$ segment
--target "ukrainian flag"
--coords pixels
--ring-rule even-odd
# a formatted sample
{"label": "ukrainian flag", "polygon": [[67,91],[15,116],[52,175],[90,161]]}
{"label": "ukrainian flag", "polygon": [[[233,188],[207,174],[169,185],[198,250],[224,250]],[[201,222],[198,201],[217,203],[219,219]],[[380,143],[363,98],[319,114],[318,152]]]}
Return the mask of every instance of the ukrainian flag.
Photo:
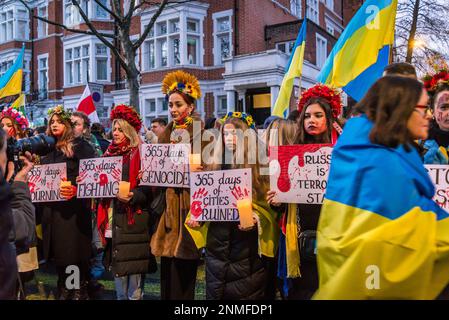
{"label": "ukrainian flag", "polygon": [[320,82],[335,87],[341,88],[354,99],[358,101],[362,98],[375,81],[382,76],[384,68],[389,62],[390,51],[394,41],[394,32],[397,7],[398,0],[368,0],[364,4],[358,11],[350,22],[334,47],[317,79]]}
{"label": "ukrainian flag", "polygon": [[408,152],[401,146],[394,149],[371,143],[368,136],[374,124],[365,116],[349,120],[333,151],[327,190],[320,217],[317,236],[317,257],[319,276],[319,289],[313,298],[318,299],[435,299],[449,282],[449,215],[432,201],[435,190],[418,153],[414,148]]}
{"label": "ukrainian flag", "polygon": [[19,97],[11,104],[11,107],[21,112],[25,115],[25,96],[22,92]]}
{"label": "ukrainian flag", "polygon": [[22,93],[22,84],[23,64],[23,60],[25,47],[23,46],[16,60],[10,69],[8,69],[6,73],[0,78],[0,98],[11,96]]}
{"label": "ukrainian flag", "polygon": [[297,38],[288,63],[286,69],[286,73],[284,77],[281,85],[279,94],[275,103],[272,114],[273,115],[281,117],[286,117],[286,114],[289,108],[291,94],[295,77],[301,77],[304,58],[305,48],[306,35],[307,33],[306,29],[307,23],[306,19],[304,19],[299,33]]}

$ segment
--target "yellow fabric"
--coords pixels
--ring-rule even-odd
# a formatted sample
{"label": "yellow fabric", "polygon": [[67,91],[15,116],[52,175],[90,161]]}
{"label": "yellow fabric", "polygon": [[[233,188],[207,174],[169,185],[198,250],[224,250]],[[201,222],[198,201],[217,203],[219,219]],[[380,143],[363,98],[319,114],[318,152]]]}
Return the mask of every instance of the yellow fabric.
{"label": "yellow fabric", "polygon": [[[437,221],[436,216],[433,212],[423,212],[419,207],[415,207],[399,218],[391,220],[375,213],[346,205],[326,199],[321,212],[317,235],[318,245],[317,257],[320,286],[313,299],[435,299],[449,281],[449,219]],[[373,279],[378,279],[378,286],[373,286]]]}
{"label": "yellow fabric", "polygon": [[439,149],[440,153],[444,156],[447,161],[449,158],[447,151],[444,147],[440,146]]}
{"label": "yellow fabric", "polygon": [[41,240],[43,239],[42,226],[41,224],[40,224],[36,226],[36,232],[37,238]]}
{"label": "yellow fabric", "polygon": [[297,221],[296,217],[297,213],[297,204],[291,203],[293,204],[288,204],[288,209],[285,240],[286,238],[286,249],[287,271],[287,278],[296,278],[301,276],[300,269],[300,259],[298,243],[297,226]]}
{"label": "yellow fabric", "polygon": [[[328,76],[326,83],[334,87],[344,87],[351,81],[357,77],[370,66],[374,64],[378,58],[379,49],[385,46],[393,44],[394,34],[394,28],[396,13],[396,5],[392,4],[379,12],[378,16],[378,25],[383,27],[382,28],[369,25],[366,25],[355,32],[347,41],[334,58],[333,69]],[[363,52],[363,54],[354,55],[353,52]],[[347,59],[348,55],[354,59]]]}
{"label": "yellow fabric", "polygon": [[11,105],[11,107],[17,110],[21,110],[20,111],[24,108],[25,102],[25,95],[22,93]]}
{"label": "yellow fabric", "polygon": [[[259,234],[259,253],[268,257],[275,257],[278,248],[279,230],[276,219],[277,214],[265,203],[258,202],[258,204],[253,201],[253,209],[259,217],[260,222],[260,226],[262,229],[262,234]],[[209,223],[206,223],[198,228],[192,229],[184,223],[186,227],[193,239],[198,249],[206,247],[207,234]],[[190,219],[190,211],[187,216],[186,221]]]}
{"label": "yellow fabric", "polygon": [[19,69],[18,71],[14,73],[14,74],[6,85],[2,88],[0,88],[0,98],[11,96],[22,93],[22,69]]}

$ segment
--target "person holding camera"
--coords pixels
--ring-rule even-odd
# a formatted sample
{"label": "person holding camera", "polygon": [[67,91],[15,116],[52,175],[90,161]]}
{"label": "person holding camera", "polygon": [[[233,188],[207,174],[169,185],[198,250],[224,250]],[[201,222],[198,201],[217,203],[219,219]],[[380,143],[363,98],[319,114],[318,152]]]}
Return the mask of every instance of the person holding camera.
{"label": "person holding camera", "polygon": [[[14,175],[14,167],[8,169],[7,144],[7,133],[0,129],[0,238],[0,299],[15,299],[17,292],[17,274],[18,270],[16,262],[16,256],[20,253],[24,253],[29,251],[29,245],[33,238],[35,233],[35,222],[34,207],[31,201],[31,196],[27,184],[27,176],[33,165],[30,152],[20,158],[23,163],[23,167]],[[7,182],[11,182],[10,186]]]}
{"label": "person holding camera", "polygon": [[[89,143],[80,137],[75,138],[73,131],[73,125],[71,121],[71,114],[60,105],[48,111],[48,120],[47,135],[56,139],[56,148],[41,159],[41,164],[66,163],[67,169],[67,180],[71,182],[71,186],[65,186],[60,189],[61,196],[67,201],[43,203],[42,208],[43,247],[44,257],[47,261],[51,258],[56,266],[58,273],[58,298],[62,300],[81,300],[88,299],[87,290],[87,285],[89,277],[89,260],[91,256],[91,250],[92,228],[89,202],[81,199],[76,199],[76,177],[78,176],[80,159],[95,158],[95,150]],[[74,266],[79,270],[79,283],[75,283],[74,289],[67,287],[66,280]],[[67,266],[73,266],[69,270]]]}

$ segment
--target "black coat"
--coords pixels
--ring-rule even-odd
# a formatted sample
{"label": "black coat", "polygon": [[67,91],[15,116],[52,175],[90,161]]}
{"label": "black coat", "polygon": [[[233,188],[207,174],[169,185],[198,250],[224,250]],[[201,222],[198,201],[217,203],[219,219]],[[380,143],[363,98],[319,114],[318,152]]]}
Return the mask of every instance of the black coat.
{"label": "black coat", "polygon": [[93,133],[95,134],[92,135],[94,135],[98,142],[103,153],[105,153],[110,144],[110,142],[103,138],[101,135]]}
{"label": "black coat", "polygon": [[3,173],[0,169],[0,300],[9,300],[15,299],[16,282],[18,269],[17,269],[15,249],[12,242],[10,242],[10,236],[13,229],[13,222],[12,211],[10,205],[11,194],[9,188],[9,187],[3,177]]}
{"label": "black coat", "polygon": [[242,231],[238,229],[238,222],[211,222],[208,229],[206,252],[206,298],[214,300],[223,299],[238,300],[242,299],[247,300],[258,300],[267,298],[270,281],[274,281],[270,276],[270,265],[274,260],[259,256],[258,251],[258,239],[257,228],[250,231]]}
{"label": "black coat", "polygon": [[[148,211],[147,192],[141,191],[147,187],[139,187],[131,191],[135,194],[130,203],[132,208],[141,210],[140,214],[134,213],[134,224],[128,224],[128,218],[123,204],[115,198],[113,201],[113,207],[112,240],[109,240],[105,251],[104,262],[105,267],[113,273],[115,277],[120,277],[126,275],[152,273],[156,271],[157,267],[155,258],[151,253],[150,245],[151,233],[154,223]],[[129,181],[129,165],[124,162],[122,180]]]}
{"label": "black coat", "polygon": [[[92,215],[88,200],[73,198],[68,201],[41,203],[42,211],[43,245],[44,255],[46,259],[53,259],[56,266],[78,265],[87,262],[91,256],[92,250],[91,242],[92,236]],[[76,185],[76,178],[79,173],[79,160],[89,158],[95,158],[95,151],[89,143],[81,138],[76,138],[74,146],[74,154],[73,158],[67,158],[61,151],[56,150],[41,158],[41,164],[67,163],[67,179],[72,182],[72,185]]]}

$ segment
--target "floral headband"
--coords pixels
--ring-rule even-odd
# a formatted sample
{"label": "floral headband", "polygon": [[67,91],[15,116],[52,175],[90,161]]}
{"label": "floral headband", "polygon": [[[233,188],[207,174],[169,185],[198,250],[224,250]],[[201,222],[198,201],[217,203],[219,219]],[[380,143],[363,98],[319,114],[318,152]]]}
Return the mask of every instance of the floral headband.
{"label": "floral headband", "polygon": [[316,84],[316,85],[308,89],[302,93],[298,103],[298,111],[301,113],[305,105],[313,98],[322,98],[328,102],[332,110],[332,114],[335,119],[341,115],[342,111],[342,103],[341,92],[338,90],[322,84]]}
{"label": "floral headband", "polygon": [[167,74],[164,78],[162,82],[162,92],[166,95],[166,99],[171,94],[175,92],[179,92],[187,95],[196,100],[201,97],[201,91],[198,80],[194,75],[179,70]]}
{"label": "floral headband", "polygon": [[1,113],[0,118],[4,118],[6,117],[11,119],[15,121],[21,129],[23,132],[27,127],[28,129],[29,124],[28,121],[21,111],[17,111],[19,110],[9,107],[4,109]]}
{"label": "floral headband", "polygon": [[250,128],[255,129],[255,123],[251,115],[249,115],[243,112],[228,112],[228,114],[223,117],[220,121],[222,124],[229,118],[236,118],[245,121]]}
{"label": "floral headband", "polygon": [[445,69],[439,69],[434,75],[430,75],[430,74],[425,75],[423,79],[425,88],[430,95],[433,95],[437,89],[439,85],[444,84],[445,84],[449,85],[449,70]]}
{"label": "floral headband", "polygon": [[71,118],[72,114],[71,111],[67,110],[66,111],[62,105],[57,105],[56,107],[52,108],[50,108],[47,112],[47,114],[49,117],[50,120],[54,114],[55,116],[55,114],[59,116],[65,121],[66,121],[72,125]]}

